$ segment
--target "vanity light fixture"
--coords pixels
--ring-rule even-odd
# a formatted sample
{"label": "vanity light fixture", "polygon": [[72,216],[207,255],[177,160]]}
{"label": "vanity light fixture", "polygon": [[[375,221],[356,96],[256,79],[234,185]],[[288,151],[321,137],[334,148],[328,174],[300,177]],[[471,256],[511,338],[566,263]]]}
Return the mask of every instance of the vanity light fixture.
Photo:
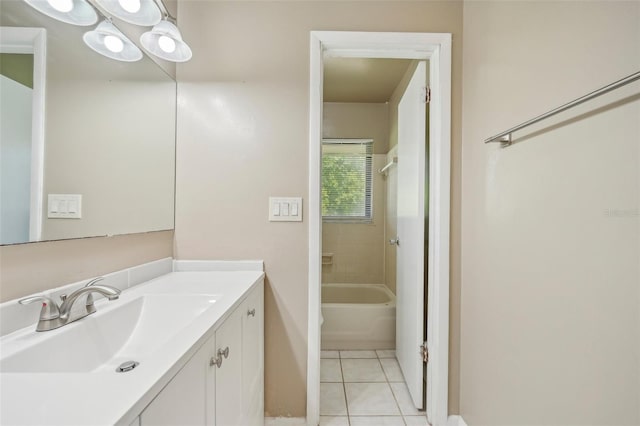
{"label": "vanity light fixture", "polygon": [[192,55],[191,49],[183,40],[180,31],[173,23],[166,19],[164,19],[157,24],[149,31],[142,34],[140,41],[145,50],[158,57],[165,60],[175,62],[185,62],[191,59]]}
{"label": "vanity light fixture", "polygon": [[[158,24],[162,18],[161,12],[154,0],[94,0],[96,4],[105,9],[111,16],[122,20],[131,24],[142,26],[152,26]],[[57,1],[64,1],[62,0],[54,0]]]}
{"label": "vanity light fixture", "polygon": [[65,23],[81,26],[89,26],[95,24],[98,20],[98,15],[92,6],[85,0],[24,0],[25,2],[38,11],[50,17]]}
{"label": "vanity light fixture", "polygon": [[116,28],[110,20],[104,20],[94,30],[86,32],[83,36],[84,42],[92,49],[98,53],[109,58],[126,62],[134,62],[142,59],[143,55],[139,48],[120,31]]}

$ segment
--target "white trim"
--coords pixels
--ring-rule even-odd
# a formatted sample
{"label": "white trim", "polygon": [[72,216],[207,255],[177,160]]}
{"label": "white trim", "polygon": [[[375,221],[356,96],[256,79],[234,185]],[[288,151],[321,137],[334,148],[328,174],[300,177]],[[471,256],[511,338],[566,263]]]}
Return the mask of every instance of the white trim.
{"label": "white trim", "polygon": [[302,426],[306,425],[306,419],[303,417],[265,417],[264,426]]}
{"label": "white trim", "polygon": [[226,261],[208,260],[175,260],[173,268],[174,272],[187,272],[218,271],[264,271],[264,262],[261,260]]}
{"label": "white trim", "polygon": [[308,329],[307,391],[307,425],[314,426],[319,425],[320,415],[320,335],[321,313],[320,307],[321,287],[321,260],[322,250],[321,246],[322,224],[320,189],[323,100],[322,88],[323,76],[323,58],[322,33],[312,31],[310,35],[310,85],[309,164],[309,187],[308,202],[309,242],[309,261],[308,274],[309,286]]}
{"label": "white trim", "polygon": [[45,103],[46,81],[46,29],[42,28],[0,27],[0,52],[7,53],[32,53],[34,57],[34,68],[32,98],[32,138],[31,161],[31,181],[29,241],[41,241],[43,217],[44,152],[45,146]]}
{"label": "white trim", "polygon": [[312,31],[310,35],[309,203],[309,294],[307,388],[307,425],[312,426],[319,424],[319,397],[321,252],[320,172],[322,129],[322,110],[323,56],[429,59],[430,63],[430,79],[432,91],[432,100],[430,106],[430,183],[429,264],[430,296],[429,323],[428,332],[434,347],[430,355],[433,389],[427,396],[433,426],[447,426],[448,401],[449,226],[450,179],[451,67],[451,33],[381,33]]}
{"label": "white trim", "polygon": [[451,35],[441,41],[440,48],[435,51],[430,61],[430,82],[432,95],[430,104],[429,153],[429,226],[428,287],[427,340],[430,344],[429,350],[430,356],[431,389],[427,389],[427,413],[431,413],[431,421],[434,426],[446,424],[448,413],[448,367],[449,345],[449,256],[450,234],[450,192],[451,112]]}
{"label": "white trim", "polygon": [[457,415],[453,415],[448,417],[448,419],[447,426],[468,426],[462,417],[463,416]]}

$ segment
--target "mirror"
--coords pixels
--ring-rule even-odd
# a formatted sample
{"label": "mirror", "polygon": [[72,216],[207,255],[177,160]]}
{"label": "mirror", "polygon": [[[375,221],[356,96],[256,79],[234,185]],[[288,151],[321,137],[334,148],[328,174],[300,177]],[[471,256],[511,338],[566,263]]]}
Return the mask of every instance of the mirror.
{"label": "mirror", "polygon": [[[82,35],[96,26],[80,27],[60,22],[39,13],[21,0],[2,0],[0,22],[3,32],[0,38],[0,99],[2,106],[0,145],[0,245],[8,244],[167,230],[174,228],[176,83],[165,71],[147,56],[137,62],[120,62],[98,55],[83,43]],[[42,44],[46,44],[46,60],[40,60],[37,37],[31,55],[14,46],[4,31],[7,27],[25,27],[35,31],[44,27]]]}

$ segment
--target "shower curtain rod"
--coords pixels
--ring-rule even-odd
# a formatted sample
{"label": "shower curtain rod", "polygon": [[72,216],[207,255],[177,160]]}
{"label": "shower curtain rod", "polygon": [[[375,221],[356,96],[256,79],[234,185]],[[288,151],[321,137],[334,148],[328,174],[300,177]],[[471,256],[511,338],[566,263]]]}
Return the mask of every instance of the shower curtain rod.
{"label": "shower curtain rod", "polygon": [[397,157],[393,157],[392,161],[390,162],[382,168],[378,170],[378,173],[383,174],[387,171],[390,167],[398,162],[398,158]]}
{"label": "shower curtain rod", "polygon": [[484,143],[499,142],[510,146],[512,142],[512,133],[522,129],[545,119],[604,94],[640,79],[640,70],[626,77],[592,92],[536,117],[489,138],[485,139]]}

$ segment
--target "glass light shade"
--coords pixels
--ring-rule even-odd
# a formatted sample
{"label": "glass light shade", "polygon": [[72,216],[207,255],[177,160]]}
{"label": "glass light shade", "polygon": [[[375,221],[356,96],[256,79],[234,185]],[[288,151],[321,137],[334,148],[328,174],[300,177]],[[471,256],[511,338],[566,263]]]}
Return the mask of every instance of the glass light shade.
{"label": "glass light shade", "polygon": [[185,62],[191,59],[192,52],[188,45],[183,41],[179,29],[173,24],[165,19],[154,26],[152,30],[142,34],[140,41],[145,50],[158,57],[165,60],[175,62]]}
{"label": "glass light shade", "polygon": [[117,60],[127,62],[134,62],[142,59],[143,55],[140,49],[110,22],[106,20],[98,25],[94,30],[87,32],[83,35],[83,40],[91,49],[104,56]]}
{"label": "glass light shade", "polygon": [[98,5],[106,10],[110,15],[128,23],[143,26],[151,26],[155,25],[161,21],[162,17],[161,11],[153,0],[94,0]]}
{"label": "glass light shade", "polygon": [[70,0],[66,1],[54,0],[24,0],[25,2],[38,11],[50,17],[65,23],[81,26],[89,26],[95,24],[98,20],[98,16],[94,8],[85,0]]}

